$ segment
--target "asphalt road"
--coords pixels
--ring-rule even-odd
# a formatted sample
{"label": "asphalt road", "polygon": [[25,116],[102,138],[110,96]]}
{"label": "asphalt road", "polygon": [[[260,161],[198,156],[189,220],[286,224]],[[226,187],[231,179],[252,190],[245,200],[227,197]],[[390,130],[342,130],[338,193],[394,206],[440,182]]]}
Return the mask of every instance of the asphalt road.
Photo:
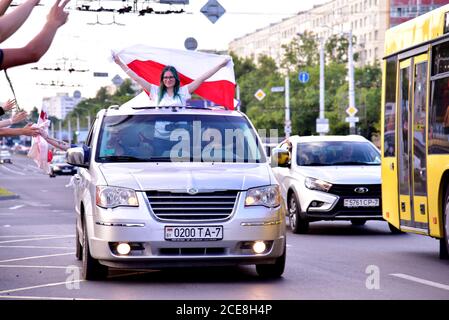
{"label": "asphalt road", "polygon": [[258,278],[254,267],[248,266],[229,268],[192,268],[140,271],[124,270],[112,271],[106,281],[98,282],[82,281],[79,276],[81,264],[74,256],[75,232],[72,191],[67,185],[71,177],[61,176],[52,179],[40,172],[30,160],[23,156],[15,156],[12,164],[0,164],[0,185],[20,195],[20,199],[0,201],[0,299],[105,299],[216,300],[244,300],[365,299],[369,300],[386,299],[449,299],[449,261],[438,260],[438,242],[431,238],[410,234],[392,235],[385,222],[368,222],[364,227],[354,227],[348,222],[326,222],[312,223],[309,235],[296,235],[288,231],[287,262],[284,276],[277,280],[262,280]]}

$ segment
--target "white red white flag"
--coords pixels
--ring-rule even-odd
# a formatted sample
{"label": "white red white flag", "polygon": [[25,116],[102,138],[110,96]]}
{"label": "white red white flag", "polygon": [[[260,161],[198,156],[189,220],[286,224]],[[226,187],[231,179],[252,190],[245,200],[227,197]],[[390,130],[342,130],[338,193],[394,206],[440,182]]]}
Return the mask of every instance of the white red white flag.
{"label": "white red white flag", "polygon": [[[44,171],[44,173],[49,173],[48,152],[49,150],[47,141],[39,135],[32,138],[32,144],[28,153],[27,156],[34,160],[38,167]],[[44,130],[48,133],[48,129],[50,124],[50,120],[48,120],[48,115],[46,109],[43,105],[38,118],[37,124],[33,124],[33,127],[37,127]]]}
{"label": "white red white flag", "polygon": [[[120,59],[124,63],[137,74],[150,83],[159,86],[161,73],[164,67],[168,65],[174,66],[178,72],[180,78],[181,86],[188,84],[223,61],[224,56],[194,51],[158,48],[142,45],[134,45],[114,52]],[[232,61],[216,73],[201,84],[195,93],[206,99],[214,102],[215,104],[225,106],[227,109],[234,110],[235,82],[235,77]]]}

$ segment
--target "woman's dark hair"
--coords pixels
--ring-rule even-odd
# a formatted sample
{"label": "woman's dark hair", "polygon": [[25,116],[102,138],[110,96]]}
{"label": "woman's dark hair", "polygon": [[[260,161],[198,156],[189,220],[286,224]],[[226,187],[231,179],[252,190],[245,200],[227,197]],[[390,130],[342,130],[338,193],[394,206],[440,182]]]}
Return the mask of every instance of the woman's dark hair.
{"label": "woman's dark hair", "polygon": [[164,76],[167,71],[170,71],[175,79],[174,92],[174,96],[172,97],[176,97],[178,94],[180,83],[179,76],[175,67],[171,66],[167,66],[162,70],[160,78],[160,83],[158,100],[158,104],[162,99],[167,90],[166,86],[164,84],[163,80]]}

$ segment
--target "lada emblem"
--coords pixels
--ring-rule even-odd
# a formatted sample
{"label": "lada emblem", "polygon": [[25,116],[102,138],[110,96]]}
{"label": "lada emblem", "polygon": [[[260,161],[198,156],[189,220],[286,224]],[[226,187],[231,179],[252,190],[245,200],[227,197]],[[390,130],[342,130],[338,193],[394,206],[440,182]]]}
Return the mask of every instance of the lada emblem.
{"label": "lada emblem", "polygon": [[190,195],[194,195],[198,193],[198,189],[194,188],[191,188],[187,189],[187,191]]}
{"label": "lada emblem", "polygon": [[353,190],[357,193],[366,193],[370,190],[368,188],[364,187],[358,187]]}

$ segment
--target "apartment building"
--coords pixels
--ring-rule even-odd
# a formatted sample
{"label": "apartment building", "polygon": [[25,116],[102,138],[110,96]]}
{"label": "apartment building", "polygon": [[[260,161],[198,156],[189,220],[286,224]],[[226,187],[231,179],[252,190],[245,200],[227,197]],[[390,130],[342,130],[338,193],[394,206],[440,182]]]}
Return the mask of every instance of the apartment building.
{"label": "apartment building", "polygon": [[419,12],[421,14],[440,6],[448,0],[334,0],[315,7],[307,11],[300,12],[294,16],[255,31],[234,40],[229,45],[229,50],[242,57],[252,57],[256,58],[264,54],[272,57],[279,65],[284,53],[282,45],[297,39],[297,34],[307,31],[312,31],[320,38],[326,39],[333,34],[342,34],[347,35],[351,32],[356,39],[354,46],[354,53],[359,53],[359,60],[355,63],[358,65],[373,64],[382,60],[384,47],[384,34],[388,27],[412,18]]}
{"label": "apartment building", "polygon": [[42,102],[43,106],[47,108],[47,111],[50,116],[54,116],[59,119],[64,120],[68,113],[70,113],[76,106],[80,102],[85,98],[81,98],[81,94],[78,90],[74,92],[73,96],[71,96],[67,93],[57,93],[57,95],[52,97],[45,97]]}

